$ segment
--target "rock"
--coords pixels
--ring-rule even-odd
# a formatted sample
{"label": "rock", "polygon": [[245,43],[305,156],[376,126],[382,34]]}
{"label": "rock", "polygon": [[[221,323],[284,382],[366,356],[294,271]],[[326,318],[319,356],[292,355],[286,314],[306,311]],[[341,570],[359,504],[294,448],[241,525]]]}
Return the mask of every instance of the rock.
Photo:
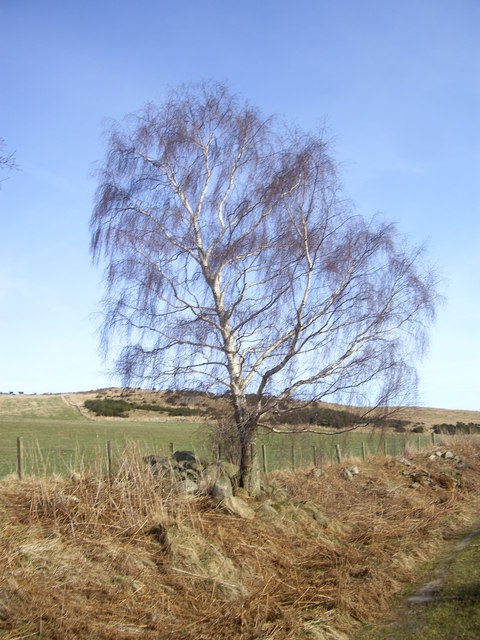
{"label": "rock", "polygon": [[435,454],[435,456],[440,457],[442,456],[442,452],[440,451],[436,451]]}
{"label": "rock", "polygon": [[454,458],[454,454],[450,451],[446,451],[443,455],[444,458],[446,459],[450,459]]}
{"label": "rock", "polygon": [[434,454],[431,455],[427,458],[430,460],[436,460],[437,456]]}
{"label": "rock", "polygon": [[196,463],[197,459],[194,453],[195,452],[182,450],[180,451],[176,451],[172,454],[174,459],[177,463],[182,462],[191,461]]}
{"label": "rock", "polygon": [[421,484],[418,482],[412,482],[410,486],[410,488],[415,489],[417,489],[421,487]]}
{"label": "rock", "polygon": [[177,464],[177,467],[182,470],[189,469],[198,472],[202,472],[202,465],[199,460],[192,451],[174,451],[173,457]]}
{"label": "rock", "polygon": [[341,477],[342,477],[347,480],[353,480],[353,475],[349,468],[343,468],[340,473]]}
{"label": "rock", "polygon": [[348,469],[352,475],[359,475],[359,470],[358,466],[354,465],[349,467],[348,468]]}
{"label": "rock", "polygon": [[233,515],[237,515],[242,518],[247,519],[253,519],[255,516],[255,512],[245,501],[238,497],[234,496],[228,496],[220,502],[220,506]]}
{"label": "rock", "polygon": [[307,513],[317,522],[321,525],[326,525],[328,521],[327,517],[323,513],[318,505],[310,501],[306,501],[301,504],[302,509]]}
{"label": "rock", "polygon": [[399,460],[399,462],[405,466],[411,466],[412,464],[409,460],[404,457],[401,457]]}
{"label": "rock", "polygon": [[413,483],[418,483],[423,484],[426,482],[430,482],[431,478],[431,474],[426,470],[417,470],[410,475],[411,480],[412,479]]}
{"label": "rock", "polygon": [[217,501],[221,501],[228,497],[233,496],[233,490],[231,482],[227,477],[221,477],[216,480],[211,489],[210,493]]}
{"label": "rock", "polygon": [[187,478],[178,482],[177,482],[175,486],[178,492],[186,496],[191,496],[198,492],[198,484],[193,479]]}
{"label": "rock", "polygon": [[322,469],[318,467],[314,467],[308,472],[308,476],[312,477],[316,479],[317,479],[324,475],[324,473]]}
{"label": "rock", "polygon": [[219,471],[218,466],[214,464],[210,464],[204,468],[201,474],[197,474],[197,479],[199,490],[199,492],[205,495],[209,495],[214,484],[219,476]]}

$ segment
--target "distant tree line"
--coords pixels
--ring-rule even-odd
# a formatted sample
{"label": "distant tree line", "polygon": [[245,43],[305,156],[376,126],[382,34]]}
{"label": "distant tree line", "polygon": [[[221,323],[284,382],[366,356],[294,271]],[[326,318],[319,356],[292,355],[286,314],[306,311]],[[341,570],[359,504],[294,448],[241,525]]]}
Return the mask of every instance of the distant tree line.
{"label": "distant tree line", "polygon": [[480,433],[480,424],[471,422],[467,423],[460,422],[456,422],[456,424],[447,423],[437,424],[433,425],[433,431],[438,434],[452,435],[461,434],[476,434]]}
{"label": "distant tree line", "polygon": [[[157,404],[156,399],[149,403],[145,399],[141,402],[135,401],[130,401],[120,398],[100,398],[85,401],[84,406],[98,416],[109,417],[128,417],[129,411],[138,410],[166,413],[171,416],[210,416],[219,419],[223,413],[223,407],[219,411],[215,408],[189,407],[183,404],[187,398],[196,395],[202,396],[207,394],[181,391],[167,396],[165,400],[166,406]],[[272,425],[285,425],[291,427],[309,425],[313,427],[326,427],[334,429],[343,429],[364,424],[370,424],[372,419],[344,409],[336,409],[324,406],[320,403],[307,404],[303,406],[295,405],[288,401],[281,404],[281,410],[266,416],[265,423]],[[399,432],[404,432],[409,422],[405,420],[393,419],[387,419],[382,422],[382,426],[392,428]],[[254,401],[251,397],[246,399]]]}
{"label": "distant tree line", "polygon": [[190,416],[204,414],[203,410],[198,408],[163,406],[158,405],[155,403],[148,403],[130,402],[120,399],[105,398],[101,399],[85,400],[84,407],[93,412],[98,416],[111,417],[128,417],[130,410],[140,410],[166,413],[171,416]]}
{"label": "distant tree line", "polygon": [[266,422],[271,424],[300,425],[322,426],[336,428],[345,428],[362,422],[362,419],[355,413],[345,410],[339,410],[315,405],[317,406],[310,406],[290,408],[267,416]]}

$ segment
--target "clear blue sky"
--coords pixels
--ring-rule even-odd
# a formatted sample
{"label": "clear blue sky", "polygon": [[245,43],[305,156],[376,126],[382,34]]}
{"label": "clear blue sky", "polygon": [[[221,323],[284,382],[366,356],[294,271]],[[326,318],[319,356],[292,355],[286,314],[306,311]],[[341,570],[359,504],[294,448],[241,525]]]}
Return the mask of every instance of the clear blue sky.
{"label": "clear blue sky", "polygon": [[5,138],[22,169],[0,185],[1,250],[0,255],[0,391],[46,392],[82,390],[119,383],[105,374],[108,365],[99,358],[95,331],[102,289],[101,274],[90,263],[88,225],[96,183],[89,175],[103,155],[102,132],[105,118],[119,119],[151,100],[161,100],[169,86],[202,79],[226,80],[233,89],[268,114],[278,114],[308,130],[325,123],[335,140],[335,155],[341,163],[345,190],[365,216],[380,211],[417,244],[427,241],[431,258],[446,281],[443,288],[447,299],[432,330],[429,356],[420,367],[420,403],[429,406],[480,409],[480,195],[480,4],[479,0],[248,0],[108,1],[0,0],[0,137]]}

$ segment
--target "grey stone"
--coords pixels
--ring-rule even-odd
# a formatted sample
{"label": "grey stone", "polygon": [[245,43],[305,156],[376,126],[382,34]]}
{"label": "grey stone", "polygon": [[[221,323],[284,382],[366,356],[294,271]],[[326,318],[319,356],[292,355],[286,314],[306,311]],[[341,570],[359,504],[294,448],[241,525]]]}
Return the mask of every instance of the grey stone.
{"label": "grey stone", "polygon": [[211,494],[217,501],[221,501],[228,497],[233,496],[233,490],[231,482],[227,477],[221,477],[216,480],[211,489]]}
{"label": "grey stone", "polygon": [[199,492],[203,494],[210,494],[212,488],[216,481],[219,476],[219,471],[217,465],[212,464],[205,467],[200,474],[197,474],[199,488]]}
{"label": "grey stone", "polygon": [[234,496],[228,496],[220,502],[220,506],[233,515],[237,515],[242,518],[247,519],[253,519],[255,516],[255,512],[245,501],[238,497]]}
{"label": "grey stone", "polygon": [[309,501],[306,501],[301,504],[302,509],[307,513],[317,522],[322,525],[327,524],[328,520],[327,518],[321,510],[319,506],[313,502]]}
{"label": "grey stone", "polygon": [[276,517],[278,514],[277,510],[275,509],[270,500],[265,500],[261,505],[259,509],[259,513],[264,516],[270,518]]}
{"label": "grey stone", "polygon": [[454,454],[450,451],[446,451],[443,455],[444,458],[446,459],[450,459],[454,458]]}
{"label": "grey stone", "polygon": [[341,477],[347,480],[353,480],[353,475],[349,468],[343,468],[340,473]]}
{"label": "grey stone", "polygon": [[412,464],[409,460],[404,457],[401,457],[399,460],[399,462],[405,466],[411,466]]}
{"label": "grey stone", "polygon": [[198,484],[190,478],[185,479],[180,481],[176,483],[176,487],[178,492],[187,496],[191,496],[198,492]]}
{"label": "grey stone", "polygon": [[422,484],[430,482],[431,476],[431,475],[428,471],[424,469],[419,469],[421,470],[417,470],[410,475],[411,478],[414,483],[416,482]]}

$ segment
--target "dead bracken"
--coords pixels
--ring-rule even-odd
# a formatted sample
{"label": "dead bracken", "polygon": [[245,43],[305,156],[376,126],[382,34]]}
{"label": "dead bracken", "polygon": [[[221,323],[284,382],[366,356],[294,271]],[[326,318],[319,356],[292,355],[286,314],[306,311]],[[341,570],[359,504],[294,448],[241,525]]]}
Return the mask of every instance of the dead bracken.
{"label": "dead bracken", "polygon": [[[18,479],[10,477],[0,482],[0,549],[1,553],[0,628],[6,637],[95,638],[101,639],[154,638],[208,639],[301,638],[352,638],[362,622],[375,622],[388,610],[393,595],[401,591],[426,559],[431,559],[454,534],[469,527],[478,511],[480,482],[479,443],[470,437],[468,444],[453,440],[441,452],[451,451],[454,456],[431,456],[436,451],[408,453],[403,457],[371,458],[364,462],[355,459],[306,471],[270,473],[258,498],[242,498],[255,515],[250,519],[231,514],[206,490],[191,496],[174,489],[171,475],[155,473],[134,450],[125,458],[122,468],[111,481],[97,474]],[[347,479],[341,469],[357,467],[358,472]]]}

